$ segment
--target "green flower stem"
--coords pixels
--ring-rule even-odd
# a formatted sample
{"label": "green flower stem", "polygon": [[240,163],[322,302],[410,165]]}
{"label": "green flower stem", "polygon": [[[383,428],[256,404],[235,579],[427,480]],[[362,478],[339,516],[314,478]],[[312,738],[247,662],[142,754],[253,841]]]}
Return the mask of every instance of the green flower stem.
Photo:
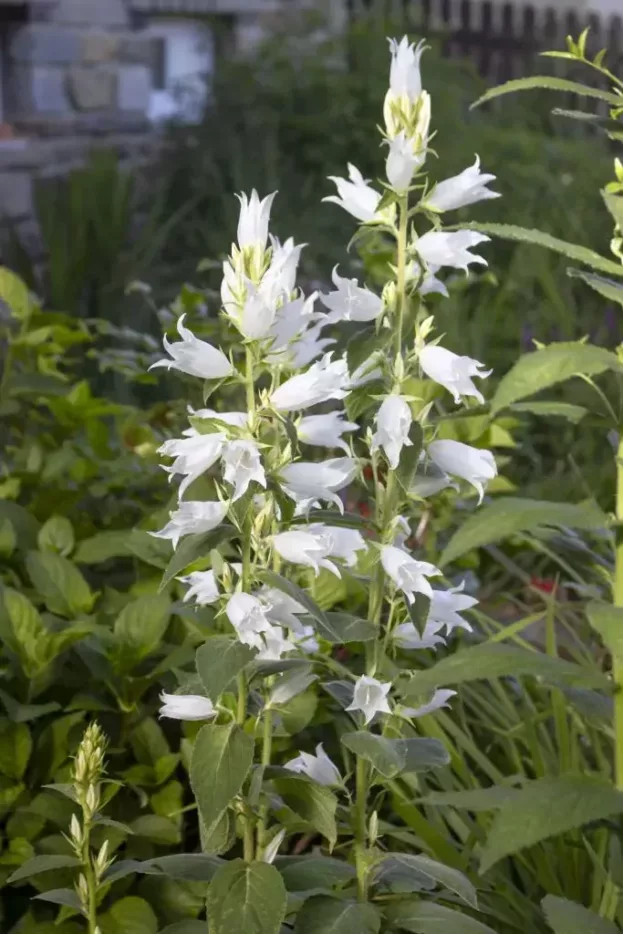
{"label": "green flower stem", "polygon": [[[263,717],[263,733],[261,765],[265,767],[269,766],[271,762],[272,750],[272,731],[273,725],[272,710],[265,709]],[[268,808],[267,804],[263,804],[260,809],[259,821],[257,828],[257,848],[258,856],[261,856],[266,845],[266,835],[268,815]]]}
{"label": "green flower stem", "polygon": [[98,927],[97,920],[97,883],[92,861],[90,849],[90,842],[91,822],[87,821],[85,816],[83,828],[83,839],[82,862],[84,875],[87,883],[88,892],[87,913],[88,934],[97,934]]}
{"label": "green flower stem", "polygon": [[[623,660],[614,653],[612,661],[612,673],[617,688],[614,698],[615,765],[615,783],[618,790],[623,791]],[[614,605],[623,609],[623,538],[619,527],[616,531],[617,537],[614,588]],[[620,438],[617,454],[617,476],[616,517],[619,523],[623,521],[623,437]]]}
{"label": "green flower stem", "polygon": [[368,789],[367,784],[367,764],[363,758],[358,757],[356,763],[356,796],[354,810],[355,851],[357,882],[357,894],[360,901],[367,901],[367,840],[366,811]]}

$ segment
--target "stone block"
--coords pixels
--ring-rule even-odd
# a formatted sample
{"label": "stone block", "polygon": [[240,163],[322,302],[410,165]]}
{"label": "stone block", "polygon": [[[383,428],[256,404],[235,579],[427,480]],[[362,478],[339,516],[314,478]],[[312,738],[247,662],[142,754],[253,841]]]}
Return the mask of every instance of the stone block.
{"label": "stone block", "polygon": [[51,9],[51,15],[54,23],[84,26],[95,26],[124,27],[128,25],[129,18],[127,9],[124,0],[58,0],[57,4]]}
{"label": "stone block", "polygon": [[143,65],[124,65],[118,69],[118,88],[117,107],[123,111],[138,111],[144,114],[148,109],[152,85],[152,78],[150,69]]}
{"label": "stone block", "polygon": [[75,67],[70,69],[66,79],[70,98],[77,110],[84,111],[106,110],[114,107],[116,102],[117,76],[114,71],[102,68]]}
{"label": "stone block", "polygon": [[34,23],[17,27],[12,30],[9,40],[9,55],[14,61],[48,64],[70,64],[76,62],[80,56],[80,39],[77,33],[69,29],[41,23]]}
{"label": "stone block", "polygon": [[6,89],[6,105],[8,117],[12,118],[27,114],[31,116],[43,114],[68,114],[72,109],[66,90],[65,82],[66,70],[61,66],[16,64],[10,71]]}
{"label": "stone block", "polygon": [[89,32],[82,35],[81,46],[81,57],[84,62],[91,63],[102,63],[111,61],[115,59],[119,52],[121,44],[120,37],[113,33],[101,32]]}
{"label": "stone block", "polygon": [[33,211],[32,182],[31,174],[25,172],[9,172],[0,174],[0,216],[11,220],[32,215]]}

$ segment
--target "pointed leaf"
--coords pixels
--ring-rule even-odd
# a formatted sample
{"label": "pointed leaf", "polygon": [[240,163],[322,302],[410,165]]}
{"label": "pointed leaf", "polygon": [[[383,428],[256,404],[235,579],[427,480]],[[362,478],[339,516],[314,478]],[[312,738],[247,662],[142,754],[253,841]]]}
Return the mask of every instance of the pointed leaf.
{"label": "pointed leaf", "polygon": [[272,779],[275,789],[286,805],[327,839],[332,849],[337,839],[337,830],[335,816],[337,805],[337,799],[330,789],[309,779],[305,775],[293,773],[289,775],[280,775]]}
{"label": "pointed leaf", "polygon": [[35,899],[45,901],[57,905],[65,906],[77,911],[81,910],[80,902],[76,892],[71,889],[65,888],[51,890],[34,896]]}
{"label": "pointed leaf", "polygon": [[623,306],[623,284],[601,276],[574,269],[568,269],[567,272],[570,277],[582,279],[588,285],[605,298],[618,304]]}
{"label": "pointed leaf", "polygon": [[514,79],[486,91],[471,107],[474,108],[484,103],[501,96],[520,91],[540,89],[560,91],[564,93],[594,98],[604,101],[614,106],[621,103],[620,98],[612,92],[608,92],[595,87],[591,87],[565,78],[544,75]]}
{"label": "pointed leaf", "polygon": [[534,414],[543,417],[559,417],[564,418],[575,424],[579,423],[587,413],[587,409],[574,404],[560,402],[538,401],[526,402],[512,404],[509,408],[513,412]]}
{"label": "pointed leaf", "polygon": [[[456,895],[471,907],[477,908],[477,897],[475,888],[463,873],[435,861],[426,856],[409,854],[394,854],[383,858],[373,869],[373,884],[388,887],[393,891],[414,891],[404,886],[409,884],[409,878],[412,873],[415,877],[416,885],[418,878],[423,878],[431,883],[433,888],[436,883]],[[394,888],[397,874],[399,879],[398,886]]]}
{"label": "pointed leaf", "polygon": [[554,896],[548,894],[541,903],[549,926],[555,934],[620,934],[620,929],[611,921],[601,917],[578,903]]}
{"label": "pointed leaf", "polygon": [[396,741],[403,752],[405,757],[404,772],[416,772],[425,771],[446,766],[450,761],[449,753],[440,740],[427,738],[410,738]]}
{"label": "pointed leaf", "polygon": [[35,856],[28,860],[21,866],[7,879],[7,883],[14,883],[44,872],[65,868],[74,868],[81,865],[80,861],[74,856],[39,855]]}
{"label": "pointed leaf", "polygon": [[198,649],[196,655],[196,668],[208,696],[215,704],[231,682],[255,656],[255,650],[230,636],[214,636]]}
{"label": "pointed leaf", "polygon": [[327,631],[331,631],[330,625],[327,615],[309,596],[305,591],[281,575],[269,570],[264,570],[258,575],[262,581],[271,587],[274,587],[290,596],[304,607],[314,623],[319,625]]}
{"label": "pointed leaf", "polygon": [[381,923],[381,917],[376,907],[368,903],[345,901],[322,895],[316,895],[306,901],[297,915],[294,934],[379,934]]}
{"label": "pointed leaf", "polygon": [[406,765],[406,756],[400,740],[388,738],[365,731],[342,734],[341,741],[346,747],[357,756],[366,760],[381,774],[388,778],[394,777],[404,770]]}
{"label": "pointed leaf", "polygon": [[165,569],[160,588],[164,589],[170,581],[180,574],[192,563],[201,557],[206,557],[209,552],[225,542],[239,535],[233,526],[223,525],[209,532],[186,536],[177,548]]}
{"label": "pointed leaf", "polygon": [[240,791],[252,764],[254,749],[254,739],[235,724],[229,723],[224,725],[210,724],[203,726],[197,736],[193,750],[190,769],[191,784],[207,834],[211,834],[232,800]]}
{"label": "pointed leaf", "polygon": [[313,856],[285,856],[277,857],[274,864],[283,877],[286,888],[289,892],[300,892],[323,888],[330,889],[335,886],[351,881],[356,875],[354,867],[344,861],[330,857],[311,855]]}
{"label": "pointed leaf", "polygon": [[427,901],[405,900],[387,909],[386,918],[398,929],[416,934],[464,934],[497,934],[491,928],[469,916],[434,902]]}
{"label": "pointed leaf", "polygon": [[214,876],[208,891],[207,907],[209,922],[209,934],[243,934],[278,934],[286,912],[287,898],[286,889],[280,874],[274,866],[261,862],[246,863],[240,858],[223,865]]}
{"label": "pointed leaf", "polygon": [[168,596],[160,594],[150,594],[131,601],[124,607],[115,622],[113,631],[115,642],[113,653],[113,664],[120,670],[127,671],[158,648],[169,625],[171,605]]}

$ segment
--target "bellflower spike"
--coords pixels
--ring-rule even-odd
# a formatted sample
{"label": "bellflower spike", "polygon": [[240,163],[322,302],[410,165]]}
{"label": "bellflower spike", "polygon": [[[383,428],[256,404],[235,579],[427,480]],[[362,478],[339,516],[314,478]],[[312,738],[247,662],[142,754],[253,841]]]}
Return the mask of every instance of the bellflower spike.
{"label": "bellflower spike", "polygon": [[408,439],[412,421],[412,415],[408,402],[401,395],[393,394],[385,398],[378,411],[375,421],[377,427],[372,440],[372,451],[378,450],[382,446],[392,471],[397,468],[403,446],[411,446],[412,442]]}
{"label": "bellflower spike", "polygon": [[204,379],[221,379],[232,374],[233,368],[230,362],[223,353],[206,342],[197,338],[184,324],[185,314],[178,319],[177,329],[182,341],[171,344],[165,334],[163,341],[165,349],[172,359],[162,359],[153,364],[149,369],[164,367],[168,369],[176,369],[181,372]]}
{"label": "bellflower spike", "polygon": [[205,571],[196,571],[182,577],[176,578],[181,582],[189,584],[190,586],[183,598],[184,603],[194,599],[197,605],[201,606],[214,604],[219,598],[220,594],[218,589],[214,570],[209,570]]}
{"label": "bellflower spike", "polygon": [[489,190],[486,186],[495,180],[496,176],[480,173],[480,161],[477,156],[475,163],[458,175],[438,183],[424,201],[424,207],[437,212],[452,210],[481,201],[500,197],[500,194]]}
{"label": "bellflower spike", "polygon": [[324,358],[311,366],[306,372],[293,376],[279,387],[270,397],[270,402],[278,411],[285,412],[296,410],[303,410],[312,406],[332,399],[341,400],[348,394],[349,379],[345,360],[331,361],[331,355],[327,354]]}
{"label": "bellflower spike", "polygon": [[244,193],[237,195],[241,206],[237,234],[237,238],[240,249],[257,246],[261,249],[265,248],[268,237],[268,229],[271,208],[276,192],[269,195],[260,201],[257,191],[253,189],[250,198]]}
{"label": "bellflower spike", "polygon": [[357,423],[345,421],[345,413],[336,411],[320,415],[303,417],[297,425],[297,434],[300,441],[306,444],[329,448],[341,448],[346,454],[350,453],[347,443],[342,439],[342,434],[353,431],[358,428]]}
{"label": "bellflower spike", "polygon": [[230,622],[236,631],[239,641],[262,651],[266,646],[262,635],[271,632],[274,628],[268,618],[266,608],[258,598],[245,593],[235,593],[230,598],[225,609],[226,614]]}
{"label": "bellflower spike", "polygon": [[456,627],[469,631],[473,630],[471,626],[459,613],[472,608],[478,603],[477,599],[462,593],[463,585],[444,591],[434,590],[429,609],[427,622],[440,626],[445,626],[448,636]]}
{"label": "bellflower spike", "polygon": [[264,470],[262,466],[259,452],[256,444],[249,440],[236,440],[228,444],[223,455],[224,472],[223,476],[225,481],[231,484],[234,488],[232,503],[237,500],[246,493],[251,481],[254,481],[266,489],[266,479]]}
{"label": "bellflower spike", "polygon": [[426,623],[422,636],[411,622],[398,625],[393,632],[393,637],[397,645],[403,649],[410,650],[436,649],[438,645],[446,645],[445,639],[439,633],[442,627],[442,624],[432,623]]}
{"label": "bellflower spike", "polygon": [[431,699],[426,703],[416,708],[404,707],[400,709],[400,713],[404,716],[410,718],[417,718],[422,717],[443,708],[447,708],[450,706],[449,701],[453,696],[456,696],[457,692],[447,689],[437,689],[434,693]]}
{"label": "bellflower spike", "polygon": [[484,404],[484,397],[474,384],[471,377],[486,378],[491,374],[492,370],[483,370],[484,364],[472,358],[465,356],[460,356],[442,347],[427,344],[420,352],[419,361],[422,369],[429,378],[446,388],[453,395],[455,403],[460,403],[462,398],[471,396],[476,398],[480,403]]}
{"label": "bellflower spike", "polygon": [[280,472],[280,481],[284,492],[307,512],[315,502],[334,502],[343,513],[343,504],[337,493],[352,481],[357,471],[357,461],[351,457],[336,458],[321,462],[307,462],[301,461],[285,466]]}
{"label": "bellflower spike", "polygon": [[386,545],[381,548],[381,562],[385,571],[403,593],[410,604],[414,602],[414,594],[419,592],[430,598],[433,592],[427,577],[440,575],[441,571],[431,563],[418,561],[403,550],[394,546]]}
{"label": "bellflower spike", "polygon": [[170,514],[170,520],[161,531],[149,533],[155,537],[171,540],[175,550],[180,539],[189,534],[195,534],[212,531],[222,523],[229,507],[229,503],[213,501],[204,502],[200,501],[186,501],[180,503],[179,508]]}
{"label": "bellflower spike", "polygon": [[419,152],[418,140],[414,138],[408,138],[403,130],[392,139],[388,139],[389,151],[386,161],[386,174],[391,187],[398,193],[404,193],[409,189],[414,173],[423,163],[425,159],[425,150],[424,146]]}
{"label": "bellflower spike", "polygon": [[361,675],[355,685],[353,702],[345,709],[351,711],[363,711],[366,725],[372,720],[377,713],[391,713],[391,708],[387,699],[388,694],[392,686],[391,682],[383,683],[372,677]]}
{"label": "bellflower spike", "polygon": [[169,480],[176,474],[186,475],[179,488],[178,495],[180,501],[186,490],[191,483],[216,463],[222,452],[227,439],[225,435],[220,433],[208,434],[201,434],[193,429],[188,429],[188,436],[182,439],[172,439],[165,442],[157,451],[163,455],[175,458],[172,466],[163,468],[170,474]]}
{"label": "bellflower spike", "polygon": [[337,204],[361,222],[368,222],[375,219],[377,207],[381,199],[381,194],[367,184],[359,170],[354,165],[348,164],[349,180],[338,177],[329,176],[329,180],[333,181],[337,188],[338,194],[323,198],[323,202],[332,202]]}
{"label": "bellflower spike", "polygon": [[285,768],[295,772],[304,774],[320,784],[326,786],[336,786],[342,784],[342,779],[336,766],[324,751],[323,745],[316,745],[316,755],[302,752],[295,758],[285,763]]}
{"label": "bellflower spike", "polygon": [[321,297],[322,302],[330,311],[330,322],[345,321],[368,322],[374,320],[381,314],[383,307],[382,299],[365,287],[360,287],[356,278],[350,279],[338,275],[337,266],[333,269],[332,278],[336,290]]}
{"label": "bellflower spike", "polygon": [[167,717],[182,720],[191,721],[209,719],[215,716],[217,712],[209,698],[199,695],[174,695],[163,692],[160,696],[162,706],[159,713],[160,717]]}
{"label": "bellflower spike", "polygon": [[460,230],[455,232],[437,231],[429,231],[416,241],[414,247],[421,260],[429,267],[437,267],[448,266],[463,270],[467,273],[470,264],[476,264],[487,265],[487,261],[482,257],[470,252],[470,248],[491,239],[478,231]]}
{"label": "bellflower spike", "polygon": [[428,448],[428,455],[439,469],[451,475],[465,480],[475,488],[479,495],[479,504],[484,496],[486,483],[497,475],[497,466],[493,455],[490,451],[475,448],[466,444],[451,440],[432,441]]}

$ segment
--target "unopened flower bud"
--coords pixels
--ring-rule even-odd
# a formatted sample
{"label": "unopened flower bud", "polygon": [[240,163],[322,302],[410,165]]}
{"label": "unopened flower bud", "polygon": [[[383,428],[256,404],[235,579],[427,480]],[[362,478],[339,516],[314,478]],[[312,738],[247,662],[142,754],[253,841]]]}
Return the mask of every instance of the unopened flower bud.
{"label": "unopened flower bud", "polygon": [[373,847],[378,837],[378,815],[377,811],[373,811],[370,817],[368,831],[369,845]]}
{"label": "unopened flower bud", "polygon": [[76,815],[74,813],[71,818],[70,825],[70,833],[72,840],[76,846],[80,846],[82,841],[82,830],[81,825]]}
{"label": "unopened flower bud", "polygon": [[110,863],[108,856],[108,850],[109,844],[108,840],[105,840],[100,849],[95,860],[95,871],[98,879],[102,876]]}

